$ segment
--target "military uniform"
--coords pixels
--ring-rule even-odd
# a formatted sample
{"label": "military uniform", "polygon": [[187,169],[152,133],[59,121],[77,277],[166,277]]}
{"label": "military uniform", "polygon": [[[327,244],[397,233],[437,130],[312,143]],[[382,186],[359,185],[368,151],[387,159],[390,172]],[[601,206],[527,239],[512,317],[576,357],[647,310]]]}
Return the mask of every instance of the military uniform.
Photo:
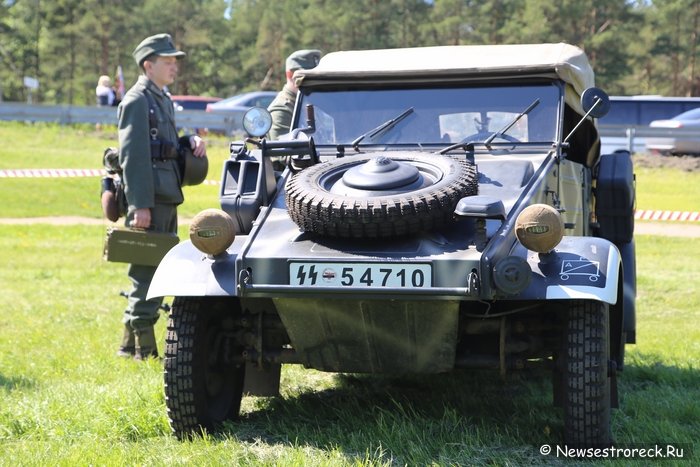
{"label": "military uniform", "polygon": [[[120,148],[120,162],[123,172],[122,176],[128,208],[125,224],[130,227],[137,209],[148,208],[151,214],[151,231],[177,233],[177,206],[184,201],[177,159],[172,156],[178,141],[173,104],[169,96],[146,76],[141,75],[135,85],[127,92],[118,108],[118,129]],[[127,273],[133,285],[128,295],[128,304],[124,314],[125,333],[119,355],[136,354],[136,358],[157,355],[153,327],[157,320],[162,299],[145,300],[156,267],[131,264]],[[169,35],[162,34],[145,39],[134,51],[134,57],[140,66],[146,57],[155,54],[160,55],[181,56],[185,53],[175,51]],[[168,151],[152,151],[152,133],[162,149],[168,141]],[[139,354],[139,335],[149,343],[145,345],[144,355]]]}
{"label": "military uniform", "polygon": [[286,84],[267,108],[272,117],[272,125],[269,131],[269,137],[276,140],[282,135],[288,133],[290,129],[297,93]]}
{"label": "military uniform", "polygon": [[[270,139],[277,139],[290,131],[291,125],[297,94],[297,89],[293,84],[288,81],[269,106],[268,109],[272,117],[272,126],[268,134]],[[286,59],[285,68],[287,72],[292,72],[298,69],[311,69],[317,66],[322,52],[315,50],[299,50],[294,52]]]}

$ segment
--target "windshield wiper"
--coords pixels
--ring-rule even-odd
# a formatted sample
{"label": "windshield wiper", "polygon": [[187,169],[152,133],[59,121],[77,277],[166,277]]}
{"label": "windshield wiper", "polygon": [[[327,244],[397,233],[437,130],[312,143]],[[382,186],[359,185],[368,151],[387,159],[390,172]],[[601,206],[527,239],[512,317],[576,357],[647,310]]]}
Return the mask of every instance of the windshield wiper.
{"label": "windshield wiper", "polygon": [[540,99],[537,98],[522,112],[519,114],[510,122],[500,130],[494,133],[484,141],[484,145],[490,150],[491,149],[490,145],[493,140],[498,137],[503,135],[524,116],[530,112],[540,103]]}
{"label": "windshield wiper", "polygon": [[403,120],[409,115],[414,112],[414,108],[410,107],[402,113],[396,117],[387,121],[367,132],[359,136],[359,137],[352,141],[351,146],[359,153],[359,143],[367,138],[373,139],[385,133],[390,130]]}

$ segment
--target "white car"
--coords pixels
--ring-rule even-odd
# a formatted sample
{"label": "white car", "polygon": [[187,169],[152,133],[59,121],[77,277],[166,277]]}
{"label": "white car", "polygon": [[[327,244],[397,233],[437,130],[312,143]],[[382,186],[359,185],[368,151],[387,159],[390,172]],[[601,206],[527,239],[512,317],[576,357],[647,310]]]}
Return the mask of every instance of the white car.
{"label": "white car", "polygon": [[672,118],[665,120],[655,120],[650,123],[650,128],[659,128],[673,130],[678,130],[678,134],[673,134],[666,137],[660,137],[647,138],[646,147],[649,152],[657,154],[671,154],[675,155],[692,154],[700,154],[700,107],[682,113]]}

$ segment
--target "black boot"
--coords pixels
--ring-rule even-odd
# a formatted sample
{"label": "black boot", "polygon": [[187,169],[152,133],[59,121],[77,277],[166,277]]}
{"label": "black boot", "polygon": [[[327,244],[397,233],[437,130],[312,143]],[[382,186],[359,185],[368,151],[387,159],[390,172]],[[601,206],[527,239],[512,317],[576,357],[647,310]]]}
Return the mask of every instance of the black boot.
{"label": "black boot", "polygon": [[129,324],[125,324],[121,344],[116,354],[119,357],[132,358],[135,354],[135,337],[133,329],[131,328]]}
{"label": "black boot", "polygon": [[134,330],[135,340],[135,349],[134,360],[144,360],[148,358],[158,358],[158,351],[153,326]]}

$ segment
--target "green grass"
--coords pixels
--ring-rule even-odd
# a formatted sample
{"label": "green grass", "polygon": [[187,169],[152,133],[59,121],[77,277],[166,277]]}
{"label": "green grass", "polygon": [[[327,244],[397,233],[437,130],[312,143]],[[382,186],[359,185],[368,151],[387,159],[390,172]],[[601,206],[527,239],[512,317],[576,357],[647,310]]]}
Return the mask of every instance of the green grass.
{"label": "green grass", "polygon": [[636,205],[638,209],[655,210],[688,211],[700,211],[700,173],[668,168],[635,168],[636,178],[636,188],[637,200]]}
{"label": "green grass", "polygon": [[[496,373],[472,371],[440,376],[380,377],[325,374],[291,365],[283,368],[281,398],[243,398],[242,420],[228,424],[222,432],[181,443],[171,436],[166,417],[161,363],[153,361],[142,364],[113,357],[120,337],[121,315],[126,301],[117,294],[128,287],[125,265],[104,262],[101,258],[104,225],[0,225],[0,444],[0,465],[324,465],[525,465],[550,463],[536,452],[540,444],[560,442],[561,414],[552,407],[548,374],[536,371],[515,375],[503,383]],[[700,426],[700,321],[700,239],[639,236],[637,240],[638,298],[637,302],[638,344],[627,348],[627,365],[620,379],[621,408],[613,413],[613,430],[618,444],[695,443]],[[60,167],[97,168],[103,146],[113,143],[89,127],[77,132],[50,125],[44,127],[0,122],[0,137],[14,144],[0,149],[0,168]],[[96,179],[1,179],[0,184],[0,217],[31,217],[46,215],[100,217]],[[665,203],[691,203],[695,188],[682,189],[679,200],[651,191],[651,182],[668,187],[678,183],[681,171],[658,170],[638,171],[638,208],[681,209]],[[187,217],[217,201],[217,186],[192,187],[180,212]],[[227,154],[225,141],[212,140],[210,155],[214,174]],[[75,151],[57,150],[52,165],[46,165],[45,150],[34,138],[60,146],[66,141]],[[649,465],[643,461],[608,461],[612,465]],[[165,319],[161,319],[156,328],[161,344],[164,339]],[[684,182],[698,184],[697,173]],[[663,465],[691,465],[667,461]]]}
{"label": "green grass", "polygon": [[105,147],[118,145],[116,138],[116,127],[105,127],[101,132],[87,125],[71,126],[63,126],[42,123],[30,124],[15,122],[0,121],[0,138],[4,143],[0,152],[0,169],[55,168],[102,168],[101,155]]}
{"label": "green grass", "polygon": [[[63,168],[97,169],[102,167],[101,162],[102,153],[105,147],[117,145],[115,127],[108,127],[97,132],[92,126],[64,127],[52,124],[28,124],[0,121],[0,141],[13,141],[0,147],[0,169]],[[70,183],[57,183],[57,179],[1,179],[0,184],[0,217],[38,217],[58,215],[84,216],[98,219],[102,217],[99,201],[99,178],[72,178]],[[700,173],[668,168],[650,169],[636,168],[637,209],[693,211],[700,209]],[[185,188],[186,201],[179,209],[180,216],[188,218],[205,208],[218,207],[218,185],[202,185]],[[228,139],[213,135],[207,138],[210,167],[208,179],[219,182],[222,164],[228,157]]]}
{"label": "green grass", "polygon": [[[0,247],[4,253],[0,273],[0,335],[0,465],[119,465],[124,463],[150,465],[272,465],[520,465],[544,462],[535,449],[541,444],[558,442],[562,427],[558,411],[550,406],[551,392],[548,375],[539,371],[512,376],[504,385],[497,374],[489,372],[464,372],[443,376],[379,377],[326,374],[293,366],[283,368],[282,398],[244,398],[242,421],[228,424],[222,433],[180,443],[170,435],[164,403],[161,363],[153,361],[143,364],[114,358],[124,301],[117,293],[127,287],[124,265],[103,262],[100,256],[103,231],[102,226],[0,226]],[[618,443],[695,443],[700,426],[700,327],[693,325],[700,320],[700,247],[697,240],[643,236],[638,238],[638,345],[628,347],[628,365],[619,381],[623,407],[614,413],[613,428]],[[159,338],[164,341],[164,318],[156,325]]]}
{"label": "green grass", "polygon": [[[117,146],[116,127],[108,127],[98,131],[87,125],[76,128],[47,124],[28,124],[0,121],[0,141],[12,141],[12,144],[5,144],[0,147],[0,169],[70,168],[77,169],[102,169],[102,152],[109,146]],[[65,215],[89,217],[97,219],[102,218],[99,196],[100,182],[98,177],[68,179],[46,178],[0,178],[0,217],[39,217]],[[218,201],[219,186],[215,184],[203,184],[184,188],[186,201],[179,209],[179,214],[187,219],[204,209],[219,206]],[[209,165],[208,180],[219,181],[223,162],[229,157],[228,140],[218,136],[207,137]]]}

